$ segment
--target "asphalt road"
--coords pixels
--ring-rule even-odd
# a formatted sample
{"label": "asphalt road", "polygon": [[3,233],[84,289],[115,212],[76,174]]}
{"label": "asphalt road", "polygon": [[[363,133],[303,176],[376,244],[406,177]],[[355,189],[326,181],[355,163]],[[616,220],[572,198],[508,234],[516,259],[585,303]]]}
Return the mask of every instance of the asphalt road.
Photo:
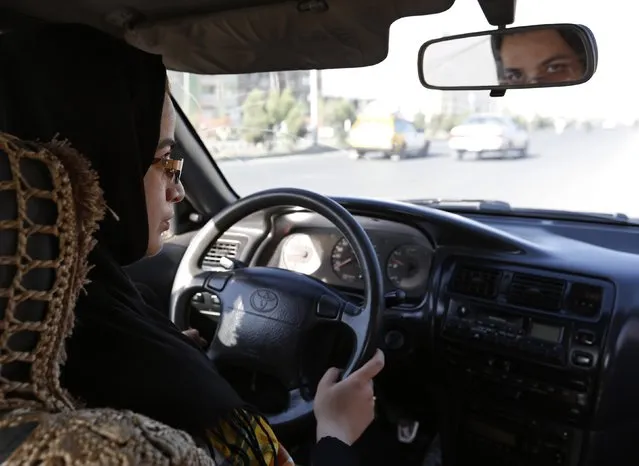
{"label": "asphalt road", "polygon": [[559,135],[550,130],[531,134],[530,156],[522,159],[492,159],[459,161],[451,155],[442,141],[433,144],[431,154],[422,158],[415,158],[394,162],[380,158],[353,160],[346,151],[327,152],[313,155],[302,155],[244,160],[226,160],[220,163],[222,171],[239,194],[244,195],[263,189],[278,187],[299,187],[317,191],[329,195],[345,195],[394,199],[447,198],[497,199],[507,201],[516,206],[601,212],[622,212],[639,218],[639,190],[633,187],[639,177],[639,130],[629,128],[590,131],[568,130]]}

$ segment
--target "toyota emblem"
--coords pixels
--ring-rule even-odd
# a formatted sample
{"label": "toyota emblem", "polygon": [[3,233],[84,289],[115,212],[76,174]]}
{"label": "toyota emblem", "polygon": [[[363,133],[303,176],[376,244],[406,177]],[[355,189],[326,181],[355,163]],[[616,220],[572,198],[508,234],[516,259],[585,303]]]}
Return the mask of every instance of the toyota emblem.
{"label": "toyota emblem", "polygon": [[279,300],[277,294],[270,290],[266,289],[260,289],[253,292],[250,297],[250,303],[252,308],[257,311],[265,313],[273,311],[278,306]]}

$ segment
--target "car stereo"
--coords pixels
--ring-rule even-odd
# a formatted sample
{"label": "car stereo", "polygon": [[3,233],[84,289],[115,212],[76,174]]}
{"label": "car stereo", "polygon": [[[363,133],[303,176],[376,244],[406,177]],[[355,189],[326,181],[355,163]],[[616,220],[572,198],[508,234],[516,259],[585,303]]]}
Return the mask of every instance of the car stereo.
{"label": "car stereo", "polygon": [[442,324],[442,335],[445,339],[479,345],[488,349],[505,352],[511,356],[528,359],[556,366],[588,371],[596,369],[600,352],[600,343],[603,336],[597,326],[571,320],[564,317],[545,316],[539,317],[474,303],[464,303],[451,299]]}

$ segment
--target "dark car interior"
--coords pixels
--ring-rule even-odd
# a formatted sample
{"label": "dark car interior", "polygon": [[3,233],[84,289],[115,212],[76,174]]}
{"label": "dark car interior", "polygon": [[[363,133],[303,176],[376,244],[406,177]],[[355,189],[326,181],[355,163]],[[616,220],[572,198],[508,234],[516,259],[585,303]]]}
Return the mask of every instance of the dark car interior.
{"label": "dark car interior", "polygon": [[[329,364],[352,368],[378,346],[386,353],[386,367],[375,382],[378,405],[377,419],[356,445],[366,465],[422,465],[432,446],[438,443],[443,465],[557,465],[566,466],[635,465],[639,460],[639,450],[633,443],[639,432],[639,376],[634,366],[639,356],[639,287],[639,228],[623,218],[588,215],[559,216],[551,212],[516,212],[494,208],[436,205],[357,198],[324,200],[302,191],[282,189],[238,199],[183,113],[178,109],[177,142],[190,167],[182,176],[188,198],[177,207],[175,233],[160,254],[128,267],[133,279],[161,294],[167,313],[181,328],[196,327],[209,342],[216,339],[231,292],[249,299],[279,279],[292,285],[272,285],[282,300],[293,299],[295,289],[316,289],[298,298],[313,305],[318,295],[326,307],[315,312],[329,321],[305,337],[302,351],[306,379],[298,412],[291,414],[289,387],[265,365],[224,365],[219,367],[242,396],[268,413],[284,443],[301,464],[313,440],[312,388]],[[381,61],[386,53],[390,23],[402,16],[435,14],[448,8],[453,0],[391,0],[371,9],[368,2],[293,1],[289,2],[191,0],[186,2],[131,0],[120,2],[1,0],[0,29],[9,30],[42,21],[83,22],[123,37],[141,48],[163,54],[169,68],[202,73],[236,73],[288,69],[364,66]],[[479,0],[490,26],[512,23],[514,1]],[[334,316],[351,315],[358,357],[353,356],[353,333],[332,322]],[[314,260],[320,265],[308,276],[287,272],[301,262]],[[312,21],[325,35],[306,34]],[[364,323],[357,320],[361,309],[369,309]],[[251,51],[243,60],[235,57],[239,50]]]}

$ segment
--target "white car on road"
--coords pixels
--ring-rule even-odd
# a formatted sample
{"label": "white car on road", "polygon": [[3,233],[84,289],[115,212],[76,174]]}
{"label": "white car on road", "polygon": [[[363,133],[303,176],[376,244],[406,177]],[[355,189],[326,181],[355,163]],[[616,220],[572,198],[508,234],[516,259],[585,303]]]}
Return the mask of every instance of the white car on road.
{"label": "white car on road", "polygon": [[458,159],[463,159],[466,153],[475,153],[477,158],[481,158],[488,153],[496,153],[503,157],[508,156],[526,157],[529,143],[529,132],[510,117],[500,115],[484,114],[477,114],[470,117],[461,124],[455,127],[450,131],[449,142],[449,148],[457,154]]}

